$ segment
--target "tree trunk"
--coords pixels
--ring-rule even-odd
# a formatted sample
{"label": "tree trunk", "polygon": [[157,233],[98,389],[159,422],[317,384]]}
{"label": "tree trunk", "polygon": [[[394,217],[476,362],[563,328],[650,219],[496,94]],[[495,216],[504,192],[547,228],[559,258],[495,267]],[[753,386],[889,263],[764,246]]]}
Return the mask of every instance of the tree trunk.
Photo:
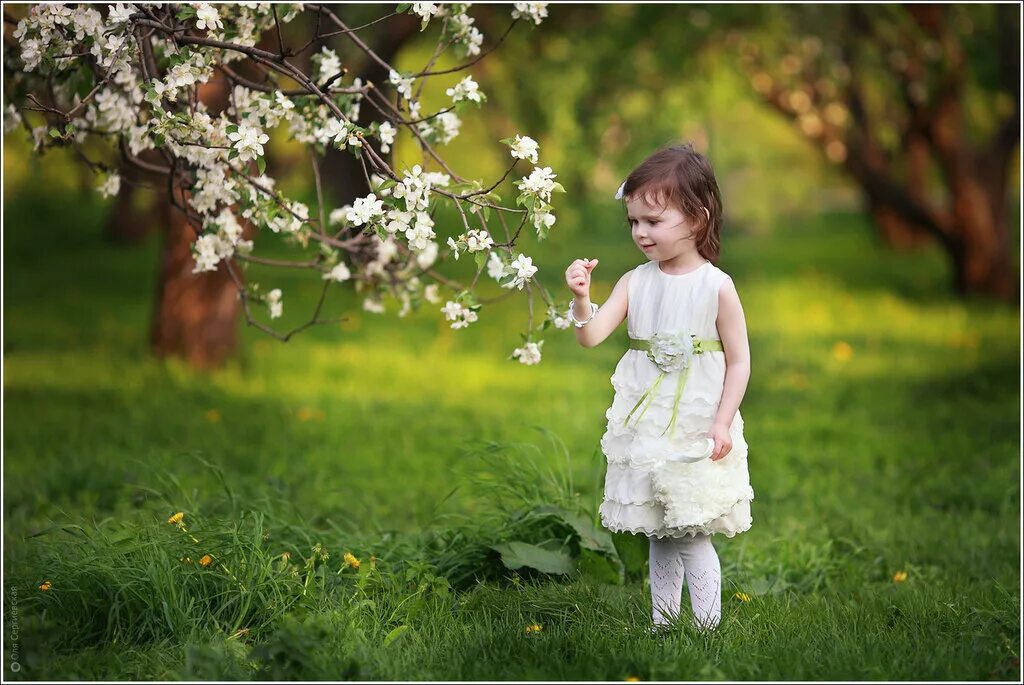
{"label": "tree trunk", "polygon": [[[223,261],[214,272],[191,273],[195,264],[191,251],[197,233],[182,212],[172,206],[166,193],[159,193],[158,214],[164,229],[164,239],[159,262],[158,284],[150,337],[151,350],[159,357],[179,357],[195,368],[207,370],[220,366],[238,350],[237,324],[241,310],[241,303],[236,286]],[[199,87],[199,97],[210,109],[211,116],[216,116],[229,103],[225,80],[212,80]],[[251,239],[255,229],[251,223],[243,222],[243,239]],[[189,195],[187,191],[175,189],[183,206],[188,207]],[[233,263],[233,267],[240,280],[244,280],[244,273]]]}
{"label": "tree trunk", "polygon": [[[159,276],[151,335],[151,348],[158,357],[182,357],[191,367],[207,370],[220,366],[236,352],[238,343],[237,326],[241,305],[236,287],[222,262],[216,271],[193,274],[194,262],[191,251],[196,233],[184,215],[163,201],[164,241],[159,262]],[[183,199],[186,203],[189,195],[182,192]]]}

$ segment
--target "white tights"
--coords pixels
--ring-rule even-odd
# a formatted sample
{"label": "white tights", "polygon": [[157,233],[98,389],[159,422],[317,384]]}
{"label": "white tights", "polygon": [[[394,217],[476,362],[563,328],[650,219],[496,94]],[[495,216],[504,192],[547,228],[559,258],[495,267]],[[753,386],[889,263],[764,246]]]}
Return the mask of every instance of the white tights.
{"label": "white tights", "polygon": [[684,572],[689,591],[695,626],[714,629],[721,620],[721,574],[719,558],[708,534],[697,533],[694,537],[650,537],[649,567],[652,598],[652,617],[655,625],[664,625],[679,615]]}

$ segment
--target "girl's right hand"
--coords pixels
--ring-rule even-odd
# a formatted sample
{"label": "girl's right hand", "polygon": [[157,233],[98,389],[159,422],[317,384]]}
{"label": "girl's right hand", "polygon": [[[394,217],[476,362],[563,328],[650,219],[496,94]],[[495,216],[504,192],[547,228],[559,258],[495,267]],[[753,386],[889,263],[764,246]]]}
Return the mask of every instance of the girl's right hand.
{"label": "girl's right hand", "polygon": [[577,259],[568,267],[565,273],[566,279],[566,283],[575,296],[581,298],[585,296],[589,298],[591,279],[591,272],[597,264],[599,260]]}

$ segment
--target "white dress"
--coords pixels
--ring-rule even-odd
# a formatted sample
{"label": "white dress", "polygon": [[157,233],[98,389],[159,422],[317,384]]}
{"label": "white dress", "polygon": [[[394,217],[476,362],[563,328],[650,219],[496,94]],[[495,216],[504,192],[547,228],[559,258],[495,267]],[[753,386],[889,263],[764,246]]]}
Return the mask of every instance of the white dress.
{"label": "white dress", "polygon": [[[628,349],[620,359],[610,380],[616,393],[606,415],[608,423],[600,445],[608,461],[603,500],[599,510],[602,525],[612,531],[638,533],[661,538],[691,536],[699,532],[730,537],[751,528],[750,501],[754,498],[747,467],[747,445],[743,435],[743,418],[738,410],[730,427],[732,450],[721,460],[679,461],[705,452],[707,435],[720,403],[726,371],[725,352],[717,350],[694,354],[680,401],[674,432],[661,434],[669,424],[680,372],[672,371],[662,380],[645,412],[642,405],[624,425],[632,408],[663,372],[643,350]],[[653,333],[691,333],[700,338],[719,340],[717,325],[719,287],[730,277],[709,261],[689,273],[674,276],[661,270],[658,260],[636,266],[629,279],[627,327],[630,338],[649,339]]]}

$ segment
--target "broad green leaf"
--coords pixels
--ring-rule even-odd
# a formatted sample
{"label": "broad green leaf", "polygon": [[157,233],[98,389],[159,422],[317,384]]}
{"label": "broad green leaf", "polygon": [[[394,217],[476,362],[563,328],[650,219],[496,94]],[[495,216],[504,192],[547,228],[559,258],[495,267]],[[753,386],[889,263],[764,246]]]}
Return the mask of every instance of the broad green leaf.
{"label": "broad green leaf", "polygon": [[526,566],[544,573],[555,574],[571,574],[575,569],[575,565],[571,557],[566,552],[547,550],[539,546],[519,541],[513,541],[492,546],[490,547],[500,553],[503,564],[510,569],[516,569]]}

